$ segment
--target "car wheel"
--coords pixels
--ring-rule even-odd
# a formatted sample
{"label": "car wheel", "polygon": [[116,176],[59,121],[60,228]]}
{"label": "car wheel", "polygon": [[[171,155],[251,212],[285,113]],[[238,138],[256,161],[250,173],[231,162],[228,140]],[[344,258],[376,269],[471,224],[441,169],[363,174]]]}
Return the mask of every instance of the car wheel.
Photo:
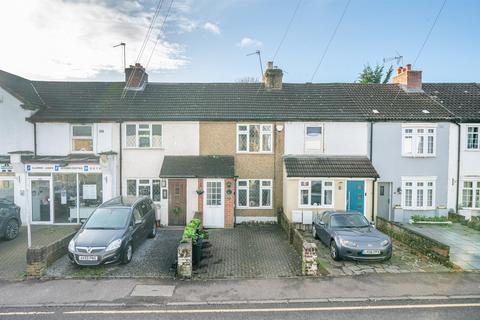
{"label": "car wheel", "polygon": [[17,221],[18,220],[12,219],[7,222],[7,223],[4,236],[6,240],[11,240],[15,239],[18,235],[19,231],[19,225]]}
{"label": "car wheel", "polygon": [[314,239],[317,239],[317,234],[315,225],[313,225],[312,228],[312,235]]}
{"label": "car wheel", "polygon": [[131,261],[133,254],[133,248],[131,243],[128,243],[125,247],[124,251],[123,252],[122,262],[123,264],[127,264]]}
{"label": "car wheel", "polygon": [[340,260],[338,248],[335,241],[333,239],[330,244],[330,254],[333,260],[338,261]]}
{"label": "car wheel", "polygon": [[153,227],[151,231],[148,236],[150,238],[155,238],[156,234],[156,222],[155,224],[154,222]]}

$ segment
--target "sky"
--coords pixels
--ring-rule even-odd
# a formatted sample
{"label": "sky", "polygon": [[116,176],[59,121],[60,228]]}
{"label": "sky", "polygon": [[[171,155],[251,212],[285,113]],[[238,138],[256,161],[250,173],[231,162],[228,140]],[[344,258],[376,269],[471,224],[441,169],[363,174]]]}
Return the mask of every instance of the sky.
{"label": "sky", "polygon": [[[351,0],[327,51],[325,51],[348,0],[174,0],[169,11],[171,0],[2,0],[0,4],[0,69],[36,80],[124,81],[122,49],[112,47],[121,42],[126,42],[127,65],[139,62],[146,67],[151,82],[234,82],[246,78],[260,78],[261,73],[257,55],[247,55],[260,49],[263,64],[272,59],[278,48],[274,63],[284,71],[284,82],[311,82],[332,82],[354,82],[365,64],[383,64],[383,59],[402,55],[404,64],[414,62],[444,0]],[[480,0],[448,0],[445,5],[431,34],[413,68],[423,70],[423,82],[480,82]],[[147,32],[159,1],[161,4],[158,17],[148,37]],[[281,46],[281,40],[298,5],[298,9]],[[389,61],[386,66],[397,66],[396,61]],[[323,54],[324,59],[314,74]],[[140,53],[145,38],[145,49]]]}

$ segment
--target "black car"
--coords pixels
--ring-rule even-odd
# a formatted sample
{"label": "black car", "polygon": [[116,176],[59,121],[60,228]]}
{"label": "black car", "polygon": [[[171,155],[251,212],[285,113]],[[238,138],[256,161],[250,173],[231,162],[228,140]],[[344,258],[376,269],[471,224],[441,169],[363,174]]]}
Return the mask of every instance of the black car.
{"label": "black car", "polygon": [[4,238],[6,240],[10,240],[14,239],[18,236],[19,232],[19,228],[21,224],[20,208],[10,201],[4,199],[0,199],[0,238]]}
{"label": "black car", "polygon": [[389,260],[392,255],[392,243],[389,237],[376,229],[363,215],[357,212],[341,211],[326,211],[323,215],[315,217],[313,223],[312,230],[314,238],[319,238],[329,248],[331,257],[335,260],[345,259],[358,260]]}
{"label": "black car", "polygon": [[118,262],[125,264],[131,261],[134,249],[138,247],[147,237],[153,238],[156,234],[156,211],[155,206],[151,199],[144,197],[125,197],[121,196],[112,199],[102,204],[93,212],[70,242],[68,248],[70,261],[79,265],[97,265]]}

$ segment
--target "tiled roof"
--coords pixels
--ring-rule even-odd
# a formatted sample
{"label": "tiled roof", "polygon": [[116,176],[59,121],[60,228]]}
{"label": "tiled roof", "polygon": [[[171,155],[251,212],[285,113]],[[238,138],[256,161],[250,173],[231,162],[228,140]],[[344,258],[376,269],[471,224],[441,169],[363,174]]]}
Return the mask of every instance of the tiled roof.
{"label": "tiled roof", "polygon": [[165,156],[159,176],[163,178],[217,178],[234,177],[234,156]]}
{"label": "tiled roof", "polygon": [[434,100],[456,115],[461,121],[476,121],[480,120],[480,85],[473,83],[428,83],[423,85],[424,91]]}
{"label": "tiled roof", "polygon": [[33,108],[37,108],[43,106],[43,102],[40,97],[37,93],[35,88],[33,82],[29,80],[7,72],[0,70],[0,87],[4,88],[8,92],[22,102],[26,107]]}
{"label": "tiled roof", "polygon": [[[148,83],[144,91],[129,91],[125,98],[121,98],[125,82],[32,81],[4,72],[0,70],[0,86],[5,87],[25,103],[43,107],[30,118],[34,121],[62,121],[79,122],[139,120],[180,121],[222,120],[235,121],[261,120],[266,121],[294,121],[323,120],[341,121],[394,120],[450,120],[456,117],[437,99],[432,99],[430,88],[438,86],[448,95],[454,87],[455,95],[464,89],[473,93],[476,84],[423,84],[428,93],[406,93],[398,85],[390,84],[326,83],[311,84],[285,83],[281,90],[266,90],[262,84],[254,83]],[[467,113],[480,120],[478,96],[474,93],[463,98],[463,103],[471,108]],[[447,101],[447,97],[440,100]]]}
{"label": "tiled roof", "polygon": [[379,176],[368,157],[350,156],[310,156],[300,155],[298,156],[285,156],[284,159],[287,177],[337,177],[360,178],[378,178]]}

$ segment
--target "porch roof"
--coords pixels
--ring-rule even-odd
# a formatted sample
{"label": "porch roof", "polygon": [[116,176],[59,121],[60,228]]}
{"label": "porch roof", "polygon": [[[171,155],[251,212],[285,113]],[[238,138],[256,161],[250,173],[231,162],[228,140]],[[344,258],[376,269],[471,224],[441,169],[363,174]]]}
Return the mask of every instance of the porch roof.
{"label": "porch roof", "polygon": [[99,156],[91,154],[70,154],[68,155],[59,156],[51,155],[45,156],[39,155],[35,156],[31,155],[25,155],[20,158],[23,163],[99,163]]}
{"label": "porch roof", "polygon": [[356,156],[311,156],[299,155],[297,156],[285,156],[284,159],[287,177],[333,177],[360,178],[378,178],[379,176],[368,157]]}
{"label": "porch roof", "polygon": [[223,156],[215,155],[213,156],[165,156],[159,177],[164,178],[217,178],[234,177],[234,156]]}

